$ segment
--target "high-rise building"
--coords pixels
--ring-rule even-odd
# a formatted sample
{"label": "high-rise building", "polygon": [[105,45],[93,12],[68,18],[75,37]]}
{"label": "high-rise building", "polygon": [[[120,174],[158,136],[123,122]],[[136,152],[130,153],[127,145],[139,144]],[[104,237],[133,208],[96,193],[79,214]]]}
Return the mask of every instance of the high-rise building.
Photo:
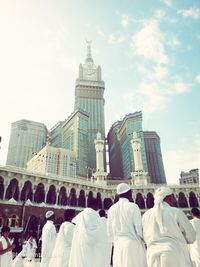
{"label": "high-rise building", "polygon": [[182,171],[180,175],[182,177],[179,180],[180,184],[199,184],[199,169],[193,169],[188,172],[186,172]]}
{"label": "high-rise building", "polygon": [[88,158],[88,122],[89,118],[88,113],[80,109],[76,109],[65,121],[57,123],[50,132],[49,137],[50,143],[52,147],[58,147],[66,149],[74,152],[76,159],[75,165],[76,163],[76,172],[78,176],[85,177],[87,176]]}
{"label": "high-rise building", "polygon": [[105,86],[101,76],[101,70],[100,66],[96,66],[92,58],[91,51],[91,42],[87,42],[87,55],[84,64],[80,64],[79,69],[79,76],[76,81],[75,92],[75,110],[80,108],[85,111],[89,114],[88,133],[88,167],[96,169],[96,156],[94,142],[97,136],[97,132],[101,132],[102,139],[105,139],[105,128],[104,109],[104,105],[105,101],[104,98],[104,94]]}
{"label": "high-rise building", "polygon": [[47,130],[46,126],[42,123],[37,122],[28,120],[20,120],[11,124],[11,132],[10,137],[6,164],[24,168],[26,168],[26,163],[30,160],[33,155],[33,153],[35,153],[41,150],[46,144],[47,134]]}
{"label": "high-rise building", "polygon": [[131,145],[131,141],[133,134],[133,132],[137,132],[138,135],[141,140],[141,147],[142,159],[144,171],[147,171],[147,165],[145,149],[143,133],[142,128],[142,112],[137,112],[126,115],[121,121],[116,122],[112,125],[107,137],[109,152],[110,173],[113,178],[118,177],[123,179],[127,179],[131,178],[131,173],[134,169],[134,162],[133,151]]}
{"label": "high-rise building", "polygon": [[76,178],[77,174],[76,173],[76,157],[75,152],[61,148],[52,147],[52,146],[47,145],[43,148],[30,159],[27,163],[27,170],[44,174],[48,175],[49,174],[53,174],[63,176]]}
{"label": "high-rise building", "polygon": [[160,142],[160,138],[156,132],[154,131],[144,131],[143,134],[144,134],[144,138],[146,155],[147,163],[148,173],[150,177],[150,181],[151,183],[160,184],[166,184],[166,180],[163,162],[161,149]]}

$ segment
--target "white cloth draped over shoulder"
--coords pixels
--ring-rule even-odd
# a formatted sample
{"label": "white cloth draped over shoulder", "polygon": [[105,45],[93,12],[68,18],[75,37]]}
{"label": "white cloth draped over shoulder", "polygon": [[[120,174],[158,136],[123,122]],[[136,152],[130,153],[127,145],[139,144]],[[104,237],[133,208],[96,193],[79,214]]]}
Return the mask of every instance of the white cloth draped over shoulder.
{"label": "white cloth draped over shoulder", "polygon": [[108,234],[107,229],[107,218],[103,217],[101,217],[100,220],[101,227],[100,231],[101,235],[100,245],[100,249],[102,260],[102,267],[110,267],[111,256],[112,248],[112,244],[111,239]]}
{"label": "white cloth draped over shoulder", "polygon": [[68,267],[70,254],[71,250],[72,241],[74,229],[75,225],[69,222],[63,222],[60,227],[59,231],[57,235],[56,242],[50,262],[48,267]]}
{"label": "white cloth draped over shoulder", "polygon": [[114,242],[113,267],[147,267],[146,260],[146,253],[143,241],[142,226],[141,213],[139,207],[134,203],[129,202],[127,198],[120,198],[118,202],[113,205],[108,211],[108,232],[110,236]]}
{"label": "white cloth draped over shoulder", "polygon": [[193,219],[189,221],[192,225],[196,233],[196,238],[195,242],[189,245],[189,248],[192,261],[193,265],[193,267],[200,267],[200,219],[196,218]]}
{"label": "white cloth draped over shoulder", "polygon": [[100,217],[97,212],[90,208],[86,208],[76,216],[73,220],[75,224],[74,233],[72,243],[71,253],[70,256],[69,267],[101,267],[101,254],[99,249],[100,237],[101,232],[100,229]]}
{"label": "white cloth draped over shoulder", "polygon": [[195,233],[189,221],[184,213],[180,209],[172,207],[168,204],[162,201],[162,205],[160,205],[159,210],[160,214],[158,216],[158,209],[157,205],[150,209],[144,214],[142,219],[143,223],[143,227],[144,239],[147,245],[147,259],[148,267],[192,267],[188,249],[187,247],[187,243],[192,243],[195,239]]}
{"label": "white cloth draped over shoulder", "polygon": [[42,230],[42,245],[41,256],[41,260],[40,267],[48,267],[50,259],[51,259],[53,250],[55,245],[56,237],[56,229],[53,223],[53,221],[49,220],[48,219]]}
{"label": "white cloth draped over shoulder", "polygon": [[[0,267],[11,267],[12,265],[12,251],[10,251],[5,253],[1,255],[0,256]],[[1,245],[2,243],[2,248],[4,249],[8,248],[8,244],[4,236],[3,235],[0,239]]]}

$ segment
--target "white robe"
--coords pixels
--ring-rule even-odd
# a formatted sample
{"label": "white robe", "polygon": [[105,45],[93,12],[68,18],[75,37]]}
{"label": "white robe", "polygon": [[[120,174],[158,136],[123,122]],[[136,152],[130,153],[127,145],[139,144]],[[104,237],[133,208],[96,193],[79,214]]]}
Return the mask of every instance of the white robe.
{"label": "white robe", "polygon": [[149,210],[144,214],[142,219],[143,223],[143,227],[144,239],[147,245],[147,259],[148,267],[191,267],[192,265],[187,247],[187,243],[192,243],[195,239],[195,233],[189,221],[186,216],[181,210],[177,208],[171,207],[165,202],[163,202],[163,207],[161,211],[162,223],[163,227],[161,228],[158,224],[156,220],[156,208],[154,207]]}
{"label": "white robe", "polygon": [[102,267],[110,267],[111,258],[112,246],[111,238],[109,236],[107,230],[107,219],[105,217],[101,217],[100,219],[101,227],[101,233],[100,248],[102,260]]}
{"label": "white robe", "polygon": [[51,259],[53,250],[55,245],[56,237],[56,229],[52,221],[48,219],[42,230],[42,243],[41,256],[41,260],[40,267],[48,267],[50,259]]}
{"label": "white robe", "polygon": [[142,240],[142,228],[141,213],[139,207],[134,203],[129,202],[127,198],[120,198],[120,200],[111,207],[108,211],[108,232],[114,242],[113,267],[147,267],[146,260],[146,253],[143,241]]}
{"label": "white robe", "polygon": [[24,249],[15,257],[15,258],[12,263],[12,267],[24,267],[24,265],[22,257],[25,256]]}
{"label": "white robe", "polygon": [[76,216],[72,221],[76,224],[75,226],[70,257],[69,267],[101,267],[100,262],[101,264],[101,256],[99,248],[100,238],[100,217],[97,212],[90,208],[86,208]]}
{"label": "white robe", "polygon": [[[9,251],[5,253],[1,255],[0,256],[0,267],[11,267],[12,265],[12,251]],[[5,249],[9,246],[8,245],[6,240],[3,236],[0,239],[1,244],[2,242],[2,248]]]}
{"label": "white robe", "polygon": [[192,225],[196,233],[196,238],[195,242],[189,245],[190,257],[191,255],[192,262],[194,267],[200,267],[200,219],[196,218],[193,219],[189,221]]}
{"label": "white robe", "polygon": [[32,238],[32,237],[28,239],[26,243],[26,256],[28,261],[30,261],[34,259],[35,257],[35,253],[37,246],[37,244],[35,238]]}
{"label": "white robe", "polygon": [[71,250],[72,241],[74,229],[74,224],[73,224],[69,222],[65,222],[61,224],[56,240],[56,242],[50,262],[48,267],[68,267],[70,254]]}

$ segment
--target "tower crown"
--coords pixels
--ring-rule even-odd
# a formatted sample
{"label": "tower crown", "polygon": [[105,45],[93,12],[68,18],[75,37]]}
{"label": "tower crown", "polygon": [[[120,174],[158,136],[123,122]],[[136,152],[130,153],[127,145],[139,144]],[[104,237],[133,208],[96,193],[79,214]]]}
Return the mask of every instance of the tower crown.
{"label": "tower crown", "polygon": [[92,58],[91,49],[91,45],[92,41],[88,41],[86,40],[87,49],[86,60],[85,58],[85,63],[94,63]]}

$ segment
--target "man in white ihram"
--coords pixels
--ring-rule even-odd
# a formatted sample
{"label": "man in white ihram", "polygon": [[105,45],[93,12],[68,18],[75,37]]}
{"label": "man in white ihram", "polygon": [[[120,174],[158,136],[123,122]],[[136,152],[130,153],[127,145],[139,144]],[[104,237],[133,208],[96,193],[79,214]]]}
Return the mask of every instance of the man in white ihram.
{"label": "man in white ihram", "polygon": [[155,191],[154,200],[154,207],[150,209],[144,214],[142,219],[143,223],[143,227],[144,239],[147,245],[147,259],[148,267],[193,267],[190,259],[189,252],[187,247],[187,243],[193,243],[195,239],[195,233],[189,221],[184,213],[180,209],[170,206],[173,202],[173,197],[171,189],[166,187],[160,187]]}
{"label": "man in white ihram", "polygon": [[194,267],[200,267],[200,212],[198,208],[192,208],[191,212],[192,214],[193,219],[191,220],[190,221],[196,233],[196,240],[193,244],[189,245],[190,257],[191,255],[192,262]]}
{"label": "man in white ihram", "polygon": [[100,227],[100,217],[96,210],[98,209],[98,202],[96,199],[92,199],[90,203],[87,208],[86,208],[75,217],[72,222],[76,223],[75,224],[74,233],[72,243],[70,258],[69,263],[69,267],[102,267],[101,262],[102,262],[100,250],[100,239],[101,241],[100,232],[101,228]]}
{"label": "man in white ihram", "polygon": [[99,212],[100,217],[101,233],[100,249],[102,257],[102,267],[109,267],[110,265],[111,260],[112,244],[111,240],[107,232],[107,220],[105,210],[101,209]]}
{"label": "man in white ihram", "polygon": [[55,216],[54,212],[52,211],[47,211],[45,216],[47,220],[47,221],[42,230],[42,245],[41,256],[41,260],[40,267],[48,267],[52,254],[55,245],[56,237],[56,229],[53,222],[54,222]]}
{"label": "man in white ihram", "polygon": [[55,246],[52,254],[52,258],[50,259],[49,266],[47,267],[68,267],[69,263],[69,259],[71,250],[72,240],[73,236],[74,228],[75,227],[73,223],[71,223],[72,220],[75,215],[75,210],[71,209],[67,209],[64,213],[64,221],[61,225],[59,231],[57,235]]}
{"label": "man in white ihram", "polygon": [[119,196],[119,201],[112,206],[108,211],[108,232],[114,242],[113,267],[146,267],[146,255],[144,246],[143,241],[141,213],[139,207],[135,203],[131,203],[132,199],[132,195],[131,190],[129,185],[125,183],[122,183],[117,186],[117,193]]}

